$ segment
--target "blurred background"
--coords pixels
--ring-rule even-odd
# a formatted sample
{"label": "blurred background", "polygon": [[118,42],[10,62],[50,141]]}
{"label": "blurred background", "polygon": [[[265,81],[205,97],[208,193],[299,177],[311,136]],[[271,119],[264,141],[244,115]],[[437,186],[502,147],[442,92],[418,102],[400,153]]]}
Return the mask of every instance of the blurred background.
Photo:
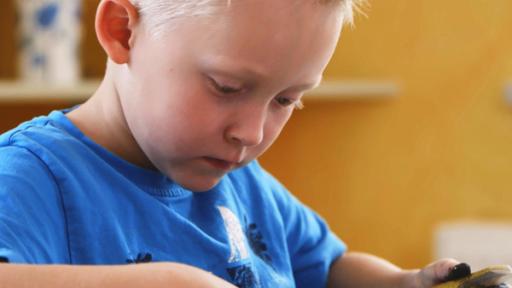
{"label": "blurred background", "polygon": [[[262,164],[287,186],[298,197],[328,220],[332,228],[348,245],[350,249],[374,253],[406,268],[423,266],[437,257],[450,256],[482,265],[512,262],[512,247],[508,240],[512,237],[512,169],[512,97],[511,93],[512,81],[512,0],[380,0],[371,2],[364,10],[369,17],[357,16],[355,28],[346,27],[338,48],[325,76],[330,86],[321,87],[305,99],[305,109],[297,112],[273,147],[261,159]],[[61,94],[78,94],[73,97],[54,97],[43,89],[28,89],[29,84],[20,84],[19,51],[14,0],[5,0],[0,6],[0,133],[31,117],[83,102],[90,90],[59,90]],[[74,86],[95,83],[103,74],[106,59],[95,38],[92,21],[98,0],[83,0],[81,10],[82,20],[80,49],[78,55],[81,79]]]}

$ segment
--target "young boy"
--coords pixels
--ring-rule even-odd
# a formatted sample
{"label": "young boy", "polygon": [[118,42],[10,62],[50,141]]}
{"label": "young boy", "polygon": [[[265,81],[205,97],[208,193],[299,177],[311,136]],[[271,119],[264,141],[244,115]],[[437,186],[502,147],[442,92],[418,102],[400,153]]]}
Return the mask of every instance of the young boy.
{"label": "young boy", "polygon": [[[289,118],[304,92],[318,85],[335,48],[343,23],[350,21],[353,2],[346,0],[102,0],[97,11],[96,28],[98,39],[110,59],[103,83],[88,101],[75,109],[56,111],[23,124],[0,137],[0,259],[11,264],[0,264],[0,287],[201,287],[378,287],[429,287],[443,280],[456,262],[452,260],[439,261],[421,270],[404,271],[374,256],[346,251],[345,246],[316,214],[304,206],[259,166],[255,159],[272,144]],[[152,262],[138,265],[125,264]]]}

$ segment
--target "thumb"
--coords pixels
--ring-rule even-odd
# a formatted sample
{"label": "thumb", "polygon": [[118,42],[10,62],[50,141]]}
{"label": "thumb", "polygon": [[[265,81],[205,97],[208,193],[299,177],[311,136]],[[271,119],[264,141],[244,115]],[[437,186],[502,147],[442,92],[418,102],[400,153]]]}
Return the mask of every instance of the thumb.
{"label": "thumb", "polygon": [[453,259],[445,258],[437,261],[430,264],[424,268],[419,272],[420,280],[422,287],[431,287],[442,282],[453,280],[464,277],[470,274],[470,269],[468,265],[463,263],[461,264],[457,261]]}

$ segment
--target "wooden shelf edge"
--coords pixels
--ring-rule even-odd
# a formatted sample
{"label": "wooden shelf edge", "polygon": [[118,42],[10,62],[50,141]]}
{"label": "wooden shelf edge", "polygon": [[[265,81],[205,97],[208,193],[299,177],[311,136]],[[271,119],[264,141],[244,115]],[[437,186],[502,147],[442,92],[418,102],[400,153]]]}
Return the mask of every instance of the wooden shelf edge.
{"label": "wooden shelf edge", "polygon": [[0,103],[4,103],[35,102],[62,101],[79,102],[83,102],[94,93],[99,86],[101,80],[85,80],[75,84],[63,86],[54,86],[35,83],[29,83],[21,81],[0,81]]}
{"label": "wooden shelf edge", "polygon": [[[60,101],[83,102],[95,92],[100,83],[100,80],[85,80],[74,85],[66,86],[50,86],[39,84],[34,84],[18,81],[0,81],[0,103],[13,102],[11,103],[26,102],[37,102]],[[325,81],[318,87],[305,95],[305,100],[333,100],[356,99],[368,99],[393,97],[397,95],[399,91],[398,85],[390,81],[372,81],[368,80],[348,81],[331,81]]]}
{"label": "wooden shelf edge", "polygon": [[310,100],[335,100],[358,99],[388,98],[397,96],[399,92],[399,87],[395,82],[389,81],[354,80],[334,81],[325,81],[318,87],[305,95],[305,99]]}

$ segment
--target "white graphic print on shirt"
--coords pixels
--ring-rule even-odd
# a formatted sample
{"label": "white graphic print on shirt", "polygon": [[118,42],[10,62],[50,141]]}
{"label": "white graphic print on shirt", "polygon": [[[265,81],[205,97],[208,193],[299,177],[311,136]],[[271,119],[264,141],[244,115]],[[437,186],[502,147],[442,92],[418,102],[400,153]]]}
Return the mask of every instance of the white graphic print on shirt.
{"label": "white graphic print on shirt", "polygon": [[242,228],[239,220],[235,214],[228,208],[223,206],[218,206],[218,208],[224,221],[225,227],[228,235],[230,246],[231,253],[228,262],[231,263],[237,262],[249,258],[249,251],[246,242],[245,235]]}

